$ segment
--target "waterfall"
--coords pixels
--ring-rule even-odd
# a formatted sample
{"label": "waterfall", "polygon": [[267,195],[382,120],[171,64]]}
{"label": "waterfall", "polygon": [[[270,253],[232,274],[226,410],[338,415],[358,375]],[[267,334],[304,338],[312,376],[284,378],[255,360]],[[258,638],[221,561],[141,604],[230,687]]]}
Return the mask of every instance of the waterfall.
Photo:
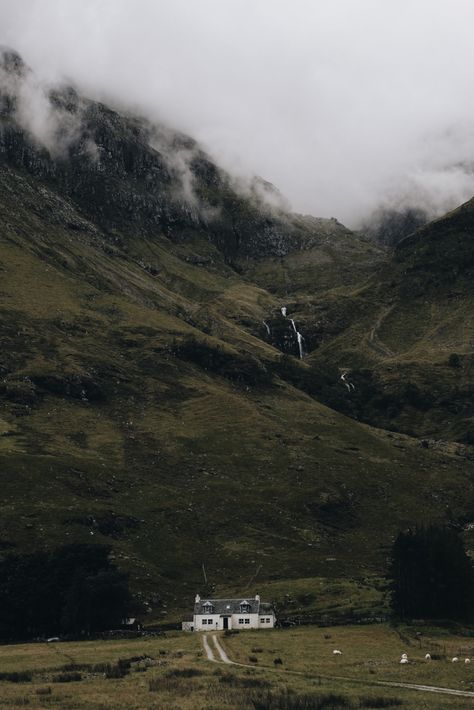
{"label": "waterfall", "polygon": [[304,339],[302,335],[297,330],[296,332],[300,359],[303,359],[304,354],[303,345],[303,341]]}
{"label": "waterfall", "polygon": [[267,331],[268,336],[272,335],[271,334],[271,331],[269,326],[267,322],[264,320],[263,319],[263,324],[265,327]]}
{"label": "waterfall", "polygon": [[[300,359],[303,359],[304,355],[303,343],[304,339],[297,329],[294,319],[290,319],[294,333],[296,334],[299,352]],[[286,319],[287,316],[287,306],[282,306],[280,310],[282,314]]]}
{"label": "waterfall", "polygon": [[299,352],[300,359],[303,359],[304,354],[303,345],[303,341],[304,339],[300,332],[297,329],[295,323],[293,319],[290,319],[295,334],[296,334]]}
{"label": "waterfall", "polygon": [[355,390],[355,385],[351,382],[346,379],[346,377],[348,373],[349,372],[345,371],[341,374],[340,380],[341,379],[344,384],[349,392]]}

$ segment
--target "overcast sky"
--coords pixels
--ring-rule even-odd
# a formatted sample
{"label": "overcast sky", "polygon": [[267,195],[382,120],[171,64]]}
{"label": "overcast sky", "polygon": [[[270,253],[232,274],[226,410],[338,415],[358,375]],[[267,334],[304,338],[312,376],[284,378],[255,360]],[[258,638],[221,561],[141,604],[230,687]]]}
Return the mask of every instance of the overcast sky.
{"label": "overcast sky", "polygon": [[277,185],[297,210],[321,216],[334,216],[353,226],[381,201],[424,202],[438,213],[474,196],[474,2],[467,0],[0,0],[0,42],[17,49],[28,63],[45,78],[69,77],[94,96],[110,96],[193,135],[227,168],[239,174],[258,174]]}

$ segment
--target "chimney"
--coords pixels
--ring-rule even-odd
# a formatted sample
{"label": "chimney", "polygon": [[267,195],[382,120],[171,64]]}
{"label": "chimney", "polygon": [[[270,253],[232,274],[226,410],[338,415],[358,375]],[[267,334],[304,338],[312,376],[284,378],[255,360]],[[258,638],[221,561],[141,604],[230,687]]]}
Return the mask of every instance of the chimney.
{"label": "chimney", "polygon": [[195,598],[195,602],[196,604],[200,602],[201,599],[199,594],[196,594]]}
{"label": "chimney", "polygon": [[260,602],[260,595],[256,594],[255,596],[255,600],[258,602]]}

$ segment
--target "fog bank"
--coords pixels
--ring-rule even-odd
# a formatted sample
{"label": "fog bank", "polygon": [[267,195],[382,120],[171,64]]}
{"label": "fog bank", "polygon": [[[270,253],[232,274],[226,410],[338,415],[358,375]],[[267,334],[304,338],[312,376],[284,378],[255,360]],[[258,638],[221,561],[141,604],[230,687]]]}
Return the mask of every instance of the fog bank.
{"label": "fog bank", "polygon": [[[435,216],[474,195],[474,94],[472,87],[474,52],[471,29],[474,18],[474,5],[468,0],[413,0],[409,3],[373,0],[252,0],[66,0],[0,0],[0,42],[18,50],[33,70],[46,80],[66,79],[79,85],[89,95],[118,103],[191,134],[225,167],[237,175],[258,174],[277,185],[296,210],[327,217],[335,216],[353,227],[380,203],[398,207],[419,205]],[[23,118],[48,133],[41,113]]]}

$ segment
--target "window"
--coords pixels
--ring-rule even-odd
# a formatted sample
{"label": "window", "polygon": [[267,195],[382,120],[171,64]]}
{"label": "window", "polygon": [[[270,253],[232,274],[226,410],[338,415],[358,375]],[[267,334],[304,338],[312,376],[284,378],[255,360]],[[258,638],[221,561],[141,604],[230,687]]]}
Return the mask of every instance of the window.
{"label": "window", "polygon": [[260,623],[266,623],[266,619],[262,617],[261,619],[260,617]]}
{"label": "window", "polygon": [[243,624],[244,623],[244,619],[243,618],[239,618],[238,621],[239,624]]}
{"label": "window", "polygon": [[249,618],[245,618],[245,624],[250,624],[250,620]]}

